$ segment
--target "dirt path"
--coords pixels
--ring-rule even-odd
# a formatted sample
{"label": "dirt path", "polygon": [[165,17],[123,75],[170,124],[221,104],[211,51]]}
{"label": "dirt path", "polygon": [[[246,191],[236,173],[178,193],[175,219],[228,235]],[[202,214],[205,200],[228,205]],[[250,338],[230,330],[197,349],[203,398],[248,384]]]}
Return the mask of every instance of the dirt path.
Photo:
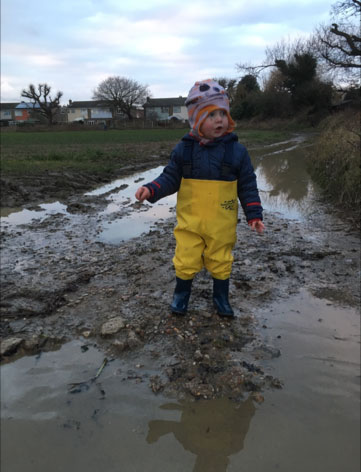
{"label": "dirt path", "polygon": [[[31,224],[13,227],[5,225],[2,229],[2,288],[1,353],[5,362],[19,356],[56,348],[65,341],[80,337],[84,340],[84,349],[96,345],[105,352],[108,359],[120,356],[126,365],[124,381],[147,382],[153,391],[180,398],[189,396],[207,398],[225,396],[236,399],[250,391],[256,401],[262,401],[261,392],[268,388],[282,388],[282,379],[276,379],[262,367],[262,360],[280,356],[276,332],[271,345],[265,344],[262,333],[266,326],[259,326],[256,310],[263,309],[276,299],[285,298],[305,287],[319,297],[356,306],[358,302],[359,241],[356,234],[347,231],[343,223],[330,216],[322,209],[309,220],[307,224],[283,219],[277,215],[267,214],[265,220],[267,230],[263,236],[253,235],[243,220],[238,226],[238,239],[231,283],[231,300],[237,314],[235,321],[221,320],[213,311],[211,300],[211,278],[205,273],[198,274],[191,297],[189,314],[185,317],[174,317],[168,309],[175,279],[171,261],[174,249],[173,229],[174,217],[158,223],[148,235],[115,246],[101,243],[97,238],[106,217],[100,213],[106,203],[104,195],[66,198],[69,213],[76,214],[77,218],[71,219],[61,213],[41,221],[33,220]],[[117,216],[142,211],[142,206],[130,202]]]}

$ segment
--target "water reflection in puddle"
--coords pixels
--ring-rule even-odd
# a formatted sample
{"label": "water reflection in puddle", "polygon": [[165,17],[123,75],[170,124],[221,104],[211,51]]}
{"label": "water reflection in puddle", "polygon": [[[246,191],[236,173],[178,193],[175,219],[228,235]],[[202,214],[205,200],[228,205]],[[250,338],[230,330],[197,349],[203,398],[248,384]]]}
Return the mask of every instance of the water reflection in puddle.
{"label": "water reflection in puddle", "polygon": [[306,168],[306,147],[299,145],[303,143],[302,140],[291,146],[285,147],[269,152],[265,148],[253,150],[252,155],[262,202],[265,211],[272,212],[276,212],[289,219],[303,220],[312,209],[314,203],[316,192],[315,184],[311,180]]}
{"label": "water reflection in puddle", "polygon": [[50,216],[55,214],[59,214],[69,215],[66,209],[68,207],[58,202],[54,202],[52,203],[46,203],[40,204],[36,210],[7,208],[3,208],[1,211],[1,220],[2,224],[14,225],[27,224],[36,219],[38,219],[41,221]]}
{"label": "water reflection in puddle", "polygon": [[[104,242],[115,244],[128,239],[139,236],[146,231],[157,222],[163,219],[169,218],[174,210],[176,202],[176,194],[163,198],[159,203],[152,205],[146,202],[138,208],[125,216],[120,215],[120,218],[116,218],[103,224],[103,228],[99,238]],[[141,173],[134,174],[127,178],[117,180],[113,182],[86,194],[87,195],[102,195],[106,193],[111,192],[108,198],[109,203],[101,215],[116,215],[122,208],[133,207],[135,200],[135,192],[139,186],[152,180],[162,172],[163,166],[158,167]]]}
{"label": "water reflection in puddle", "polygon": [[252,418],[257,410],[251,397],[236,404],[224,399],[217,399],[206,402],[202,401],[194,403],[187,402],[173,403],[166,403],[160,407],[164,410],[178,411],[180,415],[179,421],[169,420],[150,420],[149,429],[146,439],[148,443],[152,444],[164,436],[169,434],[173,435],[186,451],[190,451],[196,456],[196,460],[193,471],[209,471],[226,472],[230,463],[230,456],[243,450],[246,436],[248,432]]}
{"label": "water reflection in puddle", "polygon": [[[175,202],[171,205],[168,203],[163,203],[163,199],[157,206],[143,212],[134,213],[116,220],[107,222],[103,225],[103,229],[99,236],[99,240],[106,243],[115,244],[137,237],[146,232],[156,223],[171,216],[171,208],[174,208]],[[168,201],[171,202],[171,197],[168,197]]]}

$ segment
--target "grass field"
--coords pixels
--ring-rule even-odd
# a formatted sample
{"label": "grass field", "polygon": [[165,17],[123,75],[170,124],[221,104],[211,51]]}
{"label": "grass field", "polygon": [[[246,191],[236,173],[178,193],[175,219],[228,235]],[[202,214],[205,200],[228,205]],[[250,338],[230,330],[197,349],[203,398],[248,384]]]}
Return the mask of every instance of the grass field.
{"label": "grass field", "polygon": [[109,130],[61,131],[54,132],[50,131],[42,132],[23,132],[19,131],[2,133],[2,145],[7,146],[39,145],[40,146],[48,145],[52,146],[57,145],[82,145],[86,146],[93,145],[100,145],[145,142],[171,141],[180,139],[188,130],[184,129],[142,129],[140,130]]}
{"label": "grass field", "polygon": [[[155,153],[169,155],[172,148],[188,131],[188,129],[142,129],[140,130],[106,130],[63,131],[23,132],[18,130],[14,131],[7,130],[1,132],[1,171],[4,175],[8,174],[17,175],[39,173],[47,171],[68,169],[98,173],[109,172],[114,168],[139,162],[147,156]],[[249,147],[283,140],[289,136],[289,132],[264,130],[241,130],[237,133],[240,141]]]}

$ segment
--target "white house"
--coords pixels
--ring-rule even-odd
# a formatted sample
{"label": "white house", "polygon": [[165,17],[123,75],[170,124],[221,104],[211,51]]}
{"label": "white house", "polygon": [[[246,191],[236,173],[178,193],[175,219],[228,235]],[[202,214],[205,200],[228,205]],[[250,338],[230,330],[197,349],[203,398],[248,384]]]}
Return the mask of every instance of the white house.
{"label": "white house", "polygon": [[82,122],[86,124],[92,125],[100,123],[105,124],[113,118],[112,107],[107,103],[100,101],[75,101],[69,100],[69,103],[67,107],[68,115],[68,123],[77,122]]}
{"label": "white house", "polygon": [[181,121],[187,121],[188,119],[187,109],[184,103],[186,98],[180,96],[175,98],[160,98],[156,99],[148,98],[146,103],[143,105],[144,109],[144,116],[145,120],[162,120],[177,119]]}

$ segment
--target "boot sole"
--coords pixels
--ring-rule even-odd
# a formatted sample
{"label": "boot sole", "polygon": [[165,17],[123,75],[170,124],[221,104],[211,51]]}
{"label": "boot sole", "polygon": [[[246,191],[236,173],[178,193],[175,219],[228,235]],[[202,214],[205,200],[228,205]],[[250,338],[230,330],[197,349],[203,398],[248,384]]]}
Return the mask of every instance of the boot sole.
{"label": "boot sole", "polygon": [[234,313],[225,313],[219,312],[216,304],[214,304],[214,308],[218,316],[225,318],[235,318],[235,317]]}
{"label": "boot sole", "polygon": [[235,315],[233,314],[226,314],[217,312],[217,315],[223,318],[231,318],[231,319],[235,318]]}
{"label": "boot sole", "polygon": [[170,306],[170,310],[172,314],[179,315],[186,315],[187,313],[187,311],[182,311],[174,309],[171,307]]}

